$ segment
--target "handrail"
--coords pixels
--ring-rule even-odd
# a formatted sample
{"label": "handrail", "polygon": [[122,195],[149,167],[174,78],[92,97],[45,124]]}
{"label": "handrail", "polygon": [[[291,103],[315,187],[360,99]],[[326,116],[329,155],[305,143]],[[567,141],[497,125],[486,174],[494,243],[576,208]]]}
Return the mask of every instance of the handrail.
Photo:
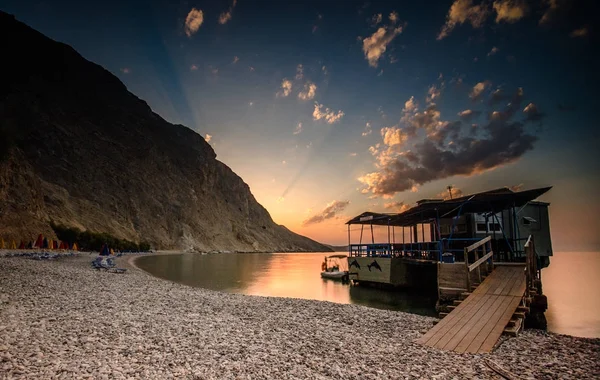
{"label": "handrail", "polygon": [[[491,236],[488,236],[469,246],[464,248],[464,256],[466,271],[467,288],[469,292],[471,289],[471,281],[470,274],[473,270],[477,269],[477,274],[480,284],[481,282],[481,273],[480,266],[485,262],[491,258],[492,262],[492,269],[493,267],[493,251],[491,245]],[[474,251],[475,259],[476,261],[470,265],[469,264],[468,253]],[[476,249],[482,246],[483,253],[483,257],[479,258],[479,253]],[[487,243],[490,243],[489,252],[487,252]]]}
{"label": "handrail", "polygon": [[491,240],[491,236],[489,236],[485,238],[465,248],[466,251],[469,252],[473,251],[475,249]]}
{"label": "handrail", "polygon": [[472,264],[468,266],[469,272],[470,272],[477,268],[478,267],[488,259],[493,256],[493,251],[491,251],[476,261]]}

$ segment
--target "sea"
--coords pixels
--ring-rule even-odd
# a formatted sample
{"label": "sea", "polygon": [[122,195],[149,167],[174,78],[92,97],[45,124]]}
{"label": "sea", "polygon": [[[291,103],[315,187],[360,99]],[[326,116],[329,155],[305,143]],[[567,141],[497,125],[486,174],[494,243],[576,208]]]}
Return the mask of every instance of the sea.
{"label": "sea", "polygon": [[[320,278],[321,264],[325,256],[332,253],[248,253],[242,254],[232,253],[228,254],[201,254],[161,255],[140,257],[136,263],[142,269],[158,277],[187,285],[221,291],[251,295],[310,299],[347,304],[356,304],[377,308],[402,311],[435,317],[436,294],[417,292],[413,290],[393,291],[353,285]],[[549,331],[574,336],[600,338],[600,252],[557,252],[551,259],[550,266],[542,270],[543,293],[547,296],[549,308],[546,313]]]}

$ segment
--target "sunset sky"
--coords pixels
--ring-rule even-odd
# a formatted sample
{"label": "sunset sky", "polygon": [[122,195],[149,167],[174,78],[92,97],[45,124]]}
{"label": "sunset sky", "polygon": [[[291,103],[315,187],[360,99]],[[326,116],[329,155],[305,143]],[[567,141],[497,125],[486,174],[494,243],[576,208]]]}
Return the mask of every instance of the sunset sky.
{"label": "sunset sky", "polygon": [[506,186],[525,189],[551,185],[555,187],[540,200],[551,202],[551,225],[555,250],[600,250],[599,194],[600,184],[600,133],[596,111],[600,81],[597,26],[592,23],[599,11],[594,1],[518,0],[477,1],[473,0],[367,2],[333,1],[180,1],[83,2],[2,0],[0,8],[54,39],[71,45],[86,58],[105,67],[170,123],[182,123],[204,136],[222,160],[248,183],[253,194],[279,224],[324,243],[347,244],[346,220],[364,211],[397,212],[413,205],[419,199],[444,196],[448,185],[465,194]]}

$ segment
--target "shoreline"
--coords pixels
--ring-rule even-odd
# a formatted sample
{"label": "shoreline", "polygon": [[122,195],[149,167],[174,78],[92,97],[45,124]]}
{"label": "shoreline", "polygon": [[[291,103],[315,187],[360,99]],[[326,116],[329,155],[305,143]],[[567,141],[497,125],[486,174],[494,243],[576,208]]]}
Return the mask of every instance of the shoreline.
{"label": "shoreline", "polygon": [[97,271],[90,267],[91,255],[81,254],[75,256],[41,261],[15,257],[0,257],[0,369],[9,378],[85,377],[90,378],[156,378],[177,377],[189,379],[275,378],[280,379],[329,378],[371,379],[388,378],[499,378],[484,362],[489,359],[502,368],[525,378],[595,378],[600,372],[598,360],[600,340],[527,330],[515,338],[501,338],[499,346],[490,354],[477,355],[448,352],[419,345],[413,342],[432,326],[434,318],[405,313],[322,301],[241,295],[191,287],[155,277],[134,265],[137,255],[117,257],[118,266],[132,266],[124,275]]}

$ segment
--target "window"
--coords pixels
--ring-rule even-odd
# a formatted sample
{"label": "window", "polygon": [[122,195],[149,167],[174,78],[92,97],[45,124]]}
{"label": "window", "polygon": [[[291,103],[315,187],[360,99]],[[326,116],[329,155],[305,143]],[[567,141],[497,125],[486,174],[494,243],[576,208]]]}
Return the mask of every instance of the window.
{"label": "window", "polygon": [[490,223],[489,226],[489,230],[492,231],[502,231],[501,226],[499,224],[495,223]]}
{"label": "window", "polygon": [[488,228],[486,231],[486,224],[484,223],[477,223],[476,226],[476,232],[479,233],[494,232],[492,231],[501,232],[502,230],[501,225],[497,223],[493,223],[491,222],[489,223],[488,224]]}

